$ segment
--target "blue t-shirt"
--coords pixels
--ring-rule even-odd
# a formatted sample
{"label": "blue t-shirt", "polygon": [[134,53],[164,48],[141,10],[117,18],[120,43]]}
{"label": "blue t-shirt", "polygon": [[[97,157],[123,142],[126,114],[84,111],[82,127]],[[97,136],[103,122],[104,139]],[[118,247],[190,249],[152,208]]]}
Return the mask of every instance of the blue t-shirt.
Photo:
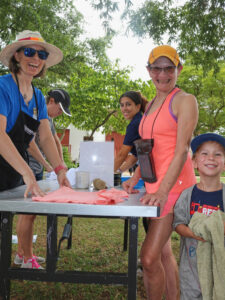
{"label": "blue t-shirt", "polygon": [[213,211],[219,210],[224,211],[223,202],[223,191],[222,189],[217,191],[211,192],[202,191],[195,185],[192,192],[190,207],[190,214],[191,216],[197,211],[206,215],[210,215]]}
{"label": "blue t-shirt", "polygon": [[126,132],[126,134],[124,139],[123,144],[128,146],[132,146],[131,153],[136,156],[137,156],[136,147],[135,149],[134,141],[141,138],[138,131],[140,122],[142,118],[142,116],[141,112],[138,112],[133,118],[127,127]]}
{"label": "blue t-shirt", "polygon": [[[27,105],[24,100],[22,94],[19,95],[19,91],[17,85],[13,79],[11,73],[6,75],[0,76],[0,114],[6,116],[7,120],[6,132],[8,133],[13,127],[16,121],[20,111],[21,106],[22,111],[26,113],[32,117],[36,119],[36,106],[35,99],[34,95]],[[38,109],[38,120],[44,119],[48,118],[46,105],[45,100],[43,95],[39,89],[35,88],[35,92],[37,97]]]}

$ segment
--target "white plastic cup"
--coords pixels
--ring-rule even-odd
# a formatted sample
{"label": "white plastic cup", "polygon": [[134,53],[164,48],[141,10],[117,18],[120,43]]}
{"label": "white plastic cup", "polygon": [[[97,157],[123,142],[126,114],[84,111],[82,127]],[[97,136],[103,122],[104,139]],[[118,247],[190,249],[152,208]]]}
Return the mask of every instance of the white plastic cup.
{"label": "white plastic cup", "polygon": [[83,171],[77,171],[76,174],[76,188],[82,189],[86,189],[89,188],[89,172]]}

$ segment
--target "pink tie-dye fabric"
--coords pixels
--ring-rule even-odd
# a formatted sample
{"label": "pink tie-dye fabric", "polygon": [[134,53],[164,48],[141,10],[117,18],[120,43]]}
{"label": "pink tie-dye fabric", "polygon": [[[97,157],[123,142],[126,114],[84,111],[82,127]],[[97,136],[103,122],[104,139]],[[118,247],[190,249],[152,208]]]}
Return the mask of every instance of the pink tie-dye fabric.
{"label": "pink tie-dye fabric", "polygon": [[88,204],[109,205],[118,203],[124,201],[124,198],[128,198],[128,193],[122,190],[118,190],[113,188],[108,190],[101,190],[97,192],[85,192],[73,190],[67,187],[63,186],[64,187],[61,187],[55,191],[49,193],[43,197],[32,197],[32,201],[47,202],[67,203]]}

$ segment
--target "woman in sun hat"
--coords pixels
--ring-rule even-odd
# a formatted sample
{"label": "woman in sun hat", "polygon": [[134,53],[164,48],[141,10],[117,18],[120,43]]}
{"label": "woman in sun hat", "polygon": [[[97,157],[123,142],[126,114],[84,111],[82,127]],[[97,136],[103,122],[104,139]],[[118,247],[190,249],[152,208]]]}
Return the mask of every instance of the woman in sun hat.
{"label": "woman in sun hat", "polygon": [[[27,155],[26,151],[38,128],[39,130],[41,147],[47,158],[53,167],[58,177],[58,181],[60,185],[70,186],[69,182],[66,176],[66,167],[62,165],[49,127],[47,111],[44,97],[40,90],[34,87],[32,83],[33,78],[42,76],[46,69],[60,62],[63,57],[62,51],[55,46],[45,42],[40,33],[26,30],[17,35],[16,40],[4,48],[0,54],[0,62],[10,69],[10,74],[5,75],[0,77],[0,97],[1,101],[0,110],[0,138],[1,142],[0,147],[0,191],[6,190],[21,185],[25,183],[27,187],[24,195],[26,198],[29,192],[36,196],[44,194],[39,187],[31,170],[27,163]],[[20,264],[25,268],[41,268],[38,262],[44,260],[34,256],[32,251],[33,223],[35,216],[29,215],[19,215],[17,226],[18,244],[18,253],[15,259],[15,263]]]}
{"label": "woman in sun hat", "polygon": [[133,188],[145,171],[146,183],[145,181],[146,195],[142,197],[141,202],[146,205],[160,206],[160,218],[152,218],[148,220],[148,231],[141,250],[141,261],[143,269],[144,281],[148,299],[157,300],[162,299],[164,292],[166,295],[166,300],[172,300],[179,299],[179,286],[177,265],[171,249],[170,236],[172,232],[173,208],[182,191],[191,186],[196,182],[190,155],[188,154],[191,137],[196,126],[198,118],[198,113],[197,102],[194,96],[183,91],[176,87],[176,81],[182,69],[178,53],[174,48],[168,45],[161,45],[153,49],[150,53],[147,66],[147,70],[156,88],[156,96],[149,104],[141,121],[139,127],[139,133],[142,139],[151,139],[152,151],[145,155],[145,164],[143,167],[141,161],[144,158],[139,159],[139,164],[132,178],[123,183],[125,190],[132,194]]}

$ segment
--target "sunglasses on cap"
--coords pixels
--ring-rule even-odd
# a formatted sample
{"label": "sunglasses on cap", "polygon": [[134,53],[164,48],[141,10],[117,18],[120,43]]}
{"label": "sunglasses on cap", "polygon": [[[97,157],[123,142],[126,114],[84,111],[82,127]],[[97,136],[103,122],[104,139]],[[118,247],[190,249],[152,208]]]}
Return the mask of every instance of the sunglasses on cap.
{"label": "sunglasses on cap", "polygon": [[17,50],[17,52],[18,52],[22,50],[23,50],[25,56],[28,57],[34,57],[37,52],[39,59],[44,60],[46,60],[48,57],[49,53],[47,51],[43,50],[37,50],[33,48],[23,47]]}
{"label": "sunglasses on cap", "polygon": [[162,68],[160,67],[148,65],[147,67],[149,71],[150,70],[153,74],[157,75],[161,73],[163,71],[167,74],[171,75],[172,74],[173,74],[176,68],[176,66],[172,66],[162,67]]}

